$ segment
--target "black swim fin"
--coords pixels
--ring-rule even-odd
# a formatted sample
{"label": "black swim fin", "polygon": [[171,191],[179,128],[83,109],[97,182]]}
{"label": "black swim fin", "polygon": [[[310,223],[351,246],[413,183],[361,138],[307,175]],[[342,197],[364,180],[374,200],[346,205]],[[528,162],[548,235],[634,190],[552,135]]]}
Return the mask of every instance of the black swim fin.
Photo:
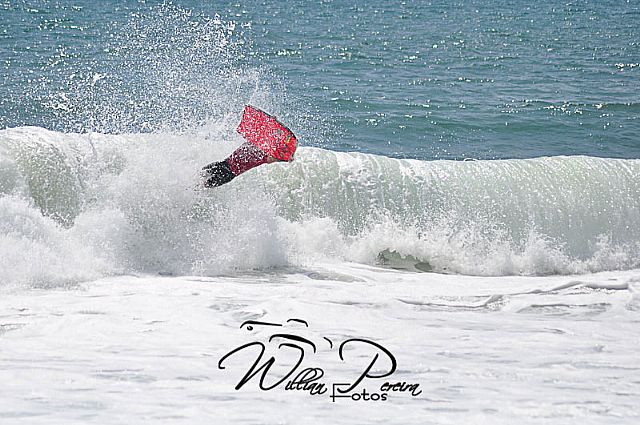
{"label": "black swim fin", "polygon": [[202,175],[205,180],[203,184],[205,188],[211,188],[220,186],[227,183],[231,181],[235,176],[231,170],[227,160],[219,162],[215,162],[203,167]]}

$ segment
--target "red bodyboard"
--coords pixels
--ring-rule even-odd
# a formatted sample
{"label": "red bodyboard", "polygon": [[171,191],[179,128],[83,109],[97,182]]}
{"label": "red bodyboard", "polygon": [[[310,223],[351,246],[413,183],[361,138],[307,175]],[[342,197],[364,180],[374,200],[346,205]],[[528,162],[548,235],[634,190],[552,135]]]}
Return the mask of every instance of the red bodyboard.
{"label": "red bodyboard", "polygon": [[297,147],[297,140],[293,132],[281,123],[274,117],[257,108],[250,105],[246,105],[244,110],[242,119],[237,130],[246,140],[260,149],[269,155],[280,161],[289,161],[293,159],[293,155]]}

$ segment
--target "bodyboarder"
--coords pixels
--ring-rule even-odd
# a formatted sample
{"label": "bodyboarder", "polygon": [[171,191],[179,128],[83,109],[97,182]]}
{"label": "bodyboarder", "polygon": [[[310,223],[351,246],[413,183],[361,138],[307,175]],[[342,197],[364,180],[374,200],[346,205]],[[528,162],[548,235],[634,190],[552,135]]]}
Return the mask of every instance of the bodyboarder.
{"label": "bodyboarder", "polygon": [[212,163],[204,167],[202,173],[204,181],[203,185],[207,188],[213,188],[229,182],[237,176],[251,169],[263,164],[284,161],[291,162],[297,147],[297,140],[294,134],[274,117],[248,104],[244,110],[242,119],[237,130],[248,141],[243,144],[224,160]]}

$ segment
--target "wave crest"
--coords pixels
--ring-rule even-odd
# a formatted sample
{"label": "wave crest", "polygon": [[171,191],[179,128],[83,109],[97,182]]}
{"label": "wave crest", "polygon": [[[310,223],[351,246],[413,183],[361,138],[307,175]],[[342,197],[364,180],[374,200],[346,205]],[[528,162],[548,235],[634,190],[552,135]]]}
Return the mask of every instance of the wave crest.
{"label": "wave crest", "polygon": [[[315,148],[301,148],[295,163],[263,166],[214,191],[194,191],[198,169],[205,163],[225,156],[240,140],[228,139],[229,129],[222,125],[199,135],[137,135],[65,134],[34,127],[0,130],[0,250],[5,258],[0,277],[1,282],[71,282],[108,274],[155,272],[179,274],[216,274],[284,266],[302,266],[320,258],[385,264],[384,252],[392,253],[401,259],[411,258],[437,272],[489,275],[577,273],[640,267],[640,161],[586,157],[553,157],[519,160],[473,161],[431,161],[401,160],[372,155],[334,152]],[[36,254],[40,262],[37,270],[12,258],[19,256],[32,260]]]}

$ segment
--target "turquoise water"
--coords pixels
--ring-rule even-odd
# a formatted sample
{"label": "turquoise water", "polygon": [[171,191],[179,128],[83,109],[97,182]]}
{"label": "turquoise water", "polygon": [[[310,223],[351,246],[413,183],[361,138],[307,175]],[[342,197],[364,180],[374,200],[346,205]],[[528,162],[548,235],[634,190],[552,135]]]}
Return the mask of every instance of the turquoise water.
{"label": "turquoise water", "polygon": [[640,45],[636,29],[640,14],[638,1],[586,1],[564,2],[485,1],[455,2],[254,1],[176,2],[166,7],[150,1],[0,1],[0,128],[34,125],[61,131],[146,132],[162,129],[192,129],[236,112],[247,101],[261,102],[289,123],[306,145],[416,159],[511,158],[566,155],[636,158],[640,156]]}

